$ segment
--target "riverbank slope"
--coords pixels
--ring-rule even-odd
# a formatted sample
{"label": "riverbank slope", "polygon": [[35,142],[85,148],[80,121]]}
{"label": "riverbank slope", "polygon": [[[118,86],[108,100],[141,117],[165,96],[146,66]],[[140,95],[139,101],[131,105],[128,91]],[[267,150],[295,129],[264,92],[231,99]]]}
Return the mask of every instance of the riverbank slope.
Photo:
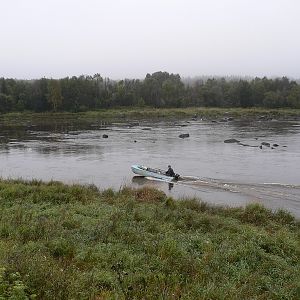
{"label": "riverbank slope", "polygon": [[195,199],[176,201],[157,190],[146,188],[136,190],[125,188],[117,192],[112,190],[99,191],[95,186],[65,185],[58,182],[45,183],[38,181],[0,180],[0,296],[16,296],[24,300],[27,296],[36,295],[38,299],[161,299],[222,299],[226,298],[235,299],[297,299],[300,295],[299,277],[300,273],[300,223],[287,212],[279,211],[274,213],[256,204],[241,208],[212,207]]}

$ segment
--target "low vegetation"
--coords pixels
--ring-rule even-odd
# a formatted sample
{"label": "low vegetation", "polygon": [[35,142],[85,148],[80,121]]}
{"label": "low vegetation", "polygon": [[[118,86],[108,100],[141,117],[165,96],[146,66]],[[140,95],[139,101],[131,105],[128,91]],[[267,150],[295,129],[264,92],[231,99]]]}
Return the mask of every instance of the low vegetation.
{"label": "low vegetation", "polygon": [[206,108],[202,107],[180,108],[175,108],[157,109],[148,107],[146,108],[124,108],[104,109],[93,111],[74,113],[63,112],[53,113],[48,112],[44,113],[20,112],[9,113],[0,115],[0,125],[5,126],[28,126],[41,124],[46,125],[67,124],[77,126],[81,124],[86,125],[94,123],[119,122],[123,122],[135,120],[173,120],[192,118],[196,116],[198,120],[202,119],[207,120],[221,119],[231,117],[231,118],[251,120],[268,120],[272,119],[289,120],[300,119],[300,109],[275,109],[253,108]]}
{"label": "low vegetation", "polygon": [[125,187],[119,191],[108,190],[100,191],[94,186],[67,185],[57,182],[23,181],[0,180],[0,299],[300,299],[300,223],[285,211],[272,212],[256,203],[243,208],[232,208],[214,207],[194,199],[176,201],[155,189],[145,188],[136,190]]}

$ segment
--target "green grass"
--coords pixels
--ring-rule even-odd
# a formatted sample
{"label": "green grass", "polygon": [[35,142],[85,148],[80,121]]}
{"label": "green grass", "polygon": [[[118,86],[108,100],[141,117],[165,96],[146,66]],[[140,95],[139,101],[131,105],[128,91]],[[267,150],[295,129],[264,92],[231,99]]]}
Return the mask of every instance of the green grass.
{"label": "green grass", "polygon": [[106,109],[86,112],[74,113],[63,112],[53,113],[35,113],[29,112],[1,114],[0,117],[0,123],[5,125],[22,126],[33,123],[58,122],[71,123],[69,122],[82,123],[100,121],[126,121],[134,119],[172,119],[170,120],[178,119],[191,118],[196,114],[199,118],[210,119],[216,119],[230,116],[236,118],[250,119],[262,116],[269,118],[287,119],[296,118],[300,118],[300,109],[275,109],[253,108],[246,109],[240,108],[163,108],[159,109],[151,108],[122,108]]}
{"label": "green grass", "polygon": [[0,299],[204,299],[300,299],[300,223],[285,211],[272,212],[257,204],[250,205],[245,208],[227,208],[211,206],[195,199],[176,201],[157,190],[146,188],[135,190],[126,187],[118,192],[112,190],[98,191],[96,187],[75,185],[68,186],[58,182],[43,183],[38,180],[33,182],[0,180]]}

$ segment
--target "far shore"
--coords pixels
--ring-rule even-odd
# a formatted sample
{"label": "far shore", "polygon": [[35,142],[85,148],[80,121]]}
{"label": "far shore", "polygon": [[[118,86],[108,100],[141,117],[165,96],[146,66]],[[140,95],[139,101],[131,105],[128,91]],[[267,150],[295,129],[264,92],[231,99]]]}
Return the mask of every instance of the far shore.
{"label": "far shore", "polygon": [[178,108],[153,108],[145,107],[141,108],[137,107],[133,108],[129,108],[119,107],[121,108],[105,109],[91,111],[71,113],[72,112],[52,112],[36,113],[27,111],[21,112],[15,112],[4,114],[0,114],[0,124],[9,125],[25,125],[31,122],[38,122],[48,120],[60,120],[64,122],[73,121],[83,122],[104,121],[110,122],[115,121],[138,120],[142,120],[153,119],[158,121],[165,120],[194,119],[192,120],[219,120],[223,121],[234,120],[256,120],[260,121],[277,120],[300,120],[300,109],[288,109],[284,108],[280,109],[250,108],[212,108],[200,107]]}

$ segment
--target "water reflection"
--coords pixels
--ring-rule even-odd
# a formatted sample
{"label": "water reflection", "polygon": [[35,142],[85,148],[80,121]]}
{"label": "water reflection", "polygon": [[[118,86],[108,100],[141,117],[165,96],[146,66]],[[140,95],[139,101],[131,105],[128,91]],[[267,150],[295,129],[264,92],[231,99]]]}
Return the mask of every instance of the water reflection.
{"label": "water reflection", "polygon": [[168,183],[168,188],[170,192],[174,186],[174,184],[172,183]]}
{"label": "water reflection", "polygon": [[299,123],[296,121],[275,121],[277,120],[269,121],[251,121],[247,120],[249,121],[236,121],[229,125],[234,127],[237,131],[241,132],[246,133],[254,137],[264,137],[270,134],[275,135],[294,134],[298,133],[298,130],[294,127]]}
{"label": "water reflection", "polygon": [[142,176],[133,176],[132,179],[132,183],[138,185],[138,186],[142,186],[149,182],[149,180],[146,180],[148,179]]}
{"label": "water reflection", "polygon": [[168,187],[169,192],[170,191],[173,189],[174,185],[173,183],[166,183],[162,181],[157,180],[141,176],[133,176],[131,181],[133,185],[133,186],[138,187],[148,186],[153,187],[161,187],[165,185],[165,183]]}

